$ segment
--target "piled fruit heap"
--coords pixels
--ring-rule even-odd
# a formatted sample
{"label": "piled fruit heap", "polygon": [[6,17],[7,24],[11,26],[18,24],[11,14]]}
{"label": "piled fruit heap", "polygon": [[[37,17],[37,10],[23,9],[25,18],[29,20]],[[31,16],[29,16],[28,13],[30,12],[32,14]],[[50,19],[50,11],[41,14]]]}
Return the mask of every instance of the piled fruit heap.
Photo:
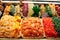
{"label": "piled fruit heap", "polygon": [[53,16],[52,20],[54,24],[54,26],[60,38],[60,18],[54,17]]}
{"label": "piled fruit heap", "polygon": [[46,37],[57,37],[58,36],[57,33],[54,28],[54,25],[51,18],[43,18],[43,22],[45,33]]}
{"label": "piled fruit heap", "polygon": [[16,37],[14,38],[20,37],[19,34],[20,36],[19,30],[20,32],[20,22],[16,21],[21,19],[15,17],[18,17],[16,16],[14,17],[9,15],[6,15],[2,17],[0,21],[0,37]]}
{"label": "piled fruit heap", "polygon": [[60,6],[56,5],[55,8],[58,15],[60,16]]}
{"label": "piled fruit heap", "polygon": [[22,20],[22,24],[20,25],[22,25],[21,32],[24,38],[25,37],[28,38],[26,37],[31,38],[39,38],[43,37],[44,33],[43,26],[41,24],[41,20],[39,18],[35,18],[34,17],[30,18],[25,18]]}

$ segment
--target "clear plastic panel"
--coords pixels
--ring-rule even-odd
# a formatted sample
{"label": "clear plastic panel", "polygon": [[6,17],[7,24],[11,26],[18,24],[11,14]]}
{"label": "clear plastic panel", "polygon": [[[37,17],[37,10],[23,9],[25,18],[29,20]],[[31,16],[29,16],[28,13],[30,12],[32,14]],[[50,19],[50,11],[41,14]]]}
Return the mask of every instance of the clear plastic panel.
{"label": "clear plastic panel", "polygon": [[38,2],[43,1],[60,1],[60,0],[22,0],[25,1],[35,1],[37,2],[40,1]]}

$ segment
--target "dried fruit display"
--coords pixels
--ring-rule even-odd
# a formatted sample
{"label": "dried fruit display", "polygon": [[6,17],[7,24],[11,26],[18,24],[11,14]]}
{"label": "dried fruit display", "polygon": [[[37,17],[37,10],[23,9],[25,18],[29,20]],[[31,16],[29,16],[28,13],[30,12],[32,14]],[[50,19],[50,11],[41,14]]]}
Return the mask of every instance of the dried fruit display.
{"label": "dried fruit display", "polygon": [[22,37],[25,38],[42,38],[44,35],[44,30],[42,24],[41,26],[41,22],[40,18],[32,17],[26,17],[28,18],[23,18],[22,20],[21,29]]}
{"label": "dried fruit display", "polygon": [[44,28],[45,33],[46,37],[57,37],[58,36],[56,30],[54,29],[54,25],[51,18],[47,17],[48,18],[44,18],[42,19]]}
{"label": "dried fruit display", "polygon": [[1,18],[0,23],[0,37],[5,37],[16,38],[20,37],[20,21],[16,21],[19,20],[20,20],[18,16],[12,17],[14,16],[7,15],[5,15]]}

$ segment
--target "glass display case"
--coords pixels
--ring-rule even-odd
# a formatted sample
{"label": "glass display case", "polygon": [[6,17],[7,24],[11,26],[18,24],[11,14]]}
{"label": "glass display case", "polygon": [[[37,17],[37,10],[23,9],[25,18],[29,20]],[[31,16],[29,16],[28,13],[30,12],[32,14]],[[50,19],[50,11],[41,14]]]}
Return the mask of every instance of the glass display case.
{"label": "glass display case", "polygon": [[[12,15],[12,16],[3,16],[0,23],[1,25],[0,26],[1,28],[4,30],[4,32],[0,32],[1,37],[3,37],[3,38],[0,38],[0,40],[60,40],[60,37],[57,37],[60,36],[60,26],[59,25],[60,25],[59,21],[60,22],[60,19],[58,17],[60,17],[60,0],[2,0],[2,3],[3,5],[2,5],[4,7],[5,10],[3,10],[3,13],[5,11],[5,15],[6,13],[8,14],[7,12],[11,13],[9,15]],[[20,13],[22,13],[22,15],[25,16],[22,18]],[[4,29],[1,27],[2,25],[4,26]],[[8,29],[8,31],[7,30],[5,31],[5,28]],[[7,17],[8,20],[6,20],[6,17]],[[16,14],[13,16],[14,13]],[[11,24],[11,25],[8,25],[8,24]],[[9,3],[11,3],[10,5]],[[44,17],[46,17],[45,19]],[[54,17],[56,17],[55,19]],[[4,25],[5,23],[6,25]],[[5,34],[4,32],[6,32]],[[31,39],[29,37],[31,37]],[[19,15],[19,16],[16,16]],[[21,3],[19,4],[19,3]],[[9,17],[11,17],[9,18]],[[3,20],[3,22],[2,21]],[[59,20],[57,21],[57,20]],[[8,26],[10,26],[8,27]],[[11,29],[13,29],[11,30]],[[25,38],[25,37],[27,37]],[[26,39],[26,38],[28,38]],[[32,39],[32,38],[34,38]],[[6,4],[7,3],[7,4]],[[20,5],[21,4],[21,5]],[[12,6],[11,6],[12,5]],[[8,6],[8,7],[7,7]],[[3,8],[2,9],[3,9]],[[11,14],[12,13],[12,14]],[[20,17],[21,17],[21,18]],[[7,21],[8,21],[8,22]],[[7,23],[6,23],[7,22]],[[10,27],[11,27],[11,28]],[[55,29],[56,28],[56,29]],[[1,30],[0,30],[1,31]],[[2,34],[3,33],[3,34]],[[2,35],[1,34],[2,34]],[[4,35],[3,34],[4,34]],[[2,35],[3,35],[3,36]]]}

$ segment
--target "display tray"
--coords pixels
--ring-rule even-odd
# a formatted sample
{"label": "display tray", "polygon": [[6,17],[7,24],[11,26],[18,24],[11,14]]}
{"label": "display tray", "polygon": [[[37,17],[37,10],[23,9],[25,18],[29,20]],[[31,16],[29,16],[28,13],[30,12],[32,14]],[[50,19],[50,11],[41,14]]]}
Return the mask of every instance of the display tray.
{"label": "display tray", "polygon": [[20,39],[8,38],[0,38],[0,40],[60,40],[60,38],[54,38],[44,39],[46,38],[42,39],[24,39],[20,38]]}

